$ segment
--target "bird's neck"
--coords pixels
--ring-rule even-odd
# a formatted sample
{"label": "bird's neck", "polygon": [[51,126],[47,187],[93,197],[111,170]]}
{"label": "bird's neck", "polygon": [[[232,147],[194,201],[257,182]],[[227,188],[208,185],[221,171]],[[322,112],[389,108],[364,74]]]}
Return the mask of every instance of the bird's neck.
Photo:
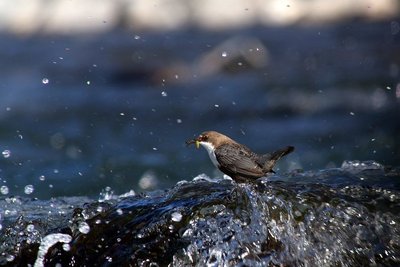
{"label": "bird's neck", "polygon": [[200,146],[201,145],[206,149],[211,160],[215,167],[219,168],[219,164],[216,158],[215,152],[215,148],[213,144],[209,142],[200,142]]}

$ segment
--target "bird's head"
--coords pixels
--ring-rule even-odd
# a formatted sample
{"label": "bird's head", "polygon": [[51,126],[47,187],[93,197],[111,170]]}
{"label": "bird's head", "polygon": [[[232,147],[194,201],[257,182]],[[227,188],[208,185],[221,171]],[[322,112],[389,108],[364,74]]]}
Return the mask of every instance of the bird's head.
{"label": "bird's head", "polygon": [[186,141],[186,145],[195,144],[196,148],[199,148],[201,144],[202,145],[209,144],[207,145],[212,145],[213,147],[217,147],[227,141],[232,141],[230,138],[220,133],[213,131],[206,131],[199,135],[197,138]]}

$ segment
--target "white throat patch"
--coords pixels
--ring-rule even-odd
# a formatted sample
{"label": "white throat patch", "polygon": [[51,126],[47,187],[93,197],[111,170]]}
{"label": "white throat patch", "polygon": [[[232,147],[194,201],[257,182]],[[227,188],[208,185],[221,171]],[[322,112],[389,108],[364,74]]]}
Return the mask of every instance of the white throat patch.
{"label": "white throat patch", "polygon": [[211,143],[207,142],[200,142],[200,146],[201,144],[207,151],[211,160],[215,167],[219,168],[219,164],[217,160],[214,152],[215,148],[214,147]]}

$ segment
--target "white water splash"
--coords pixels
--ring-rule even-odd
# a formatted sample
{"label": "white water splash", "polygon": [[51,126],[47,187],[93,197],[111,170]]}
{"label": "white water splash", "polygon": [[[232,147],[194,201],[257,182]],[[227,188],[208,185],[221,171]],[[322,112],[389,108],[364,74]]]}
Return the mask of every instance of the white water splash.
{"label": "white water splash", "polygon": [[40,267],[45,266],[44,263],[45,256],[49,248],[59,242],[63,243],[67,243],[71,242],[72,238],[71,236],[66,234],[57,233],[55,234],[50,234],[44,237],[41,242],[38,252],[36,260],[34,264],[34,267]]}

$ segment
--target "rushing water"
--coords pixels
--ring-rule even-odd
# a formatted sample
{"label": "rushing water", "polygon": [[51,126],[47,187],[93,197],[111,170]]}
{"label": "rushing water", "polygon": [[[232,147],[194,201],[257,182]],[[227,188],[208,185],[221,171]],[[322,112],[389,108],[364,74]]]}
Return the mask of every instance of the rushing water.
{"label": "rushing water", "polygon": [[283,175],[276,175],[260,179],[256,183],[238,184],[228,179],[211,179],[205,175],[200,175],[192,180],[179,182],[169,190],[137,195],[131,192],[121,196],[110,196],[97,201],[85,198],[59,198],[46,201],[16,197],[2,198],[0,202],[1,220],[0,253],[0,264],[7,266],[25,266],[29,264],[39,266],[230,266],[392,266],[400,265],[400,169],[385,167],[377,162],[343,162],[341,168],[304,172],[296,171]]}
{"label": "rushing water", "polygon": [[255,152],[266,153],[288,145],[296,146],[296,151],[281,161],[276,170],[280,172],[301,168],[306,170],[339,167],[345,159],[374,160],[386,165],[398,165],[400,161],[400,144],[398,140],[400,125],[400,82],[399,33],[391,33],[392,20],[375,22],[358,20],[322,25],[242,28],[223,31],[204,31],[197,29],[184,29],[172,32],[135,32],[118,28],[101,34],[85,35],[35,35],[28,37],[16,36],[0,32],[0,194],[6,196],[22,196],[43,199],[62,196],[94,196],[107,186],[120,195],[129,187],[137,192],[171,187],[181,179],[190,179],[202,172],[213,178],[214,168],[204,151],[197,152],[192,148],[185,148],[184,141],[206,130],[217,130],[248,146]]}
{"label": "rushing water", "polygon": [[[225,31],[205,31],[190,29],[173,32],[133,32],[117,28],[101,34],[68,36],[39,34],[28,37],[0,34],[0,265],[11,266],[193,266],[367,266],[394,266],[400,264],[399,202],[400,178],[399,164],[400,92],[399,33],[391,30],[392,21],[368,22],[356,20],[328,25],[247,28]],[[277,174],[248,184],[237,184],[228,179],[214,179],[214,167],[204,151],[185,147],[184,141],[206,130],[218,130],[262,154],[287,145],[294,145],[297,150],[280,161],[276,167]],[[361,161],[342,161],[355,158]]]}

